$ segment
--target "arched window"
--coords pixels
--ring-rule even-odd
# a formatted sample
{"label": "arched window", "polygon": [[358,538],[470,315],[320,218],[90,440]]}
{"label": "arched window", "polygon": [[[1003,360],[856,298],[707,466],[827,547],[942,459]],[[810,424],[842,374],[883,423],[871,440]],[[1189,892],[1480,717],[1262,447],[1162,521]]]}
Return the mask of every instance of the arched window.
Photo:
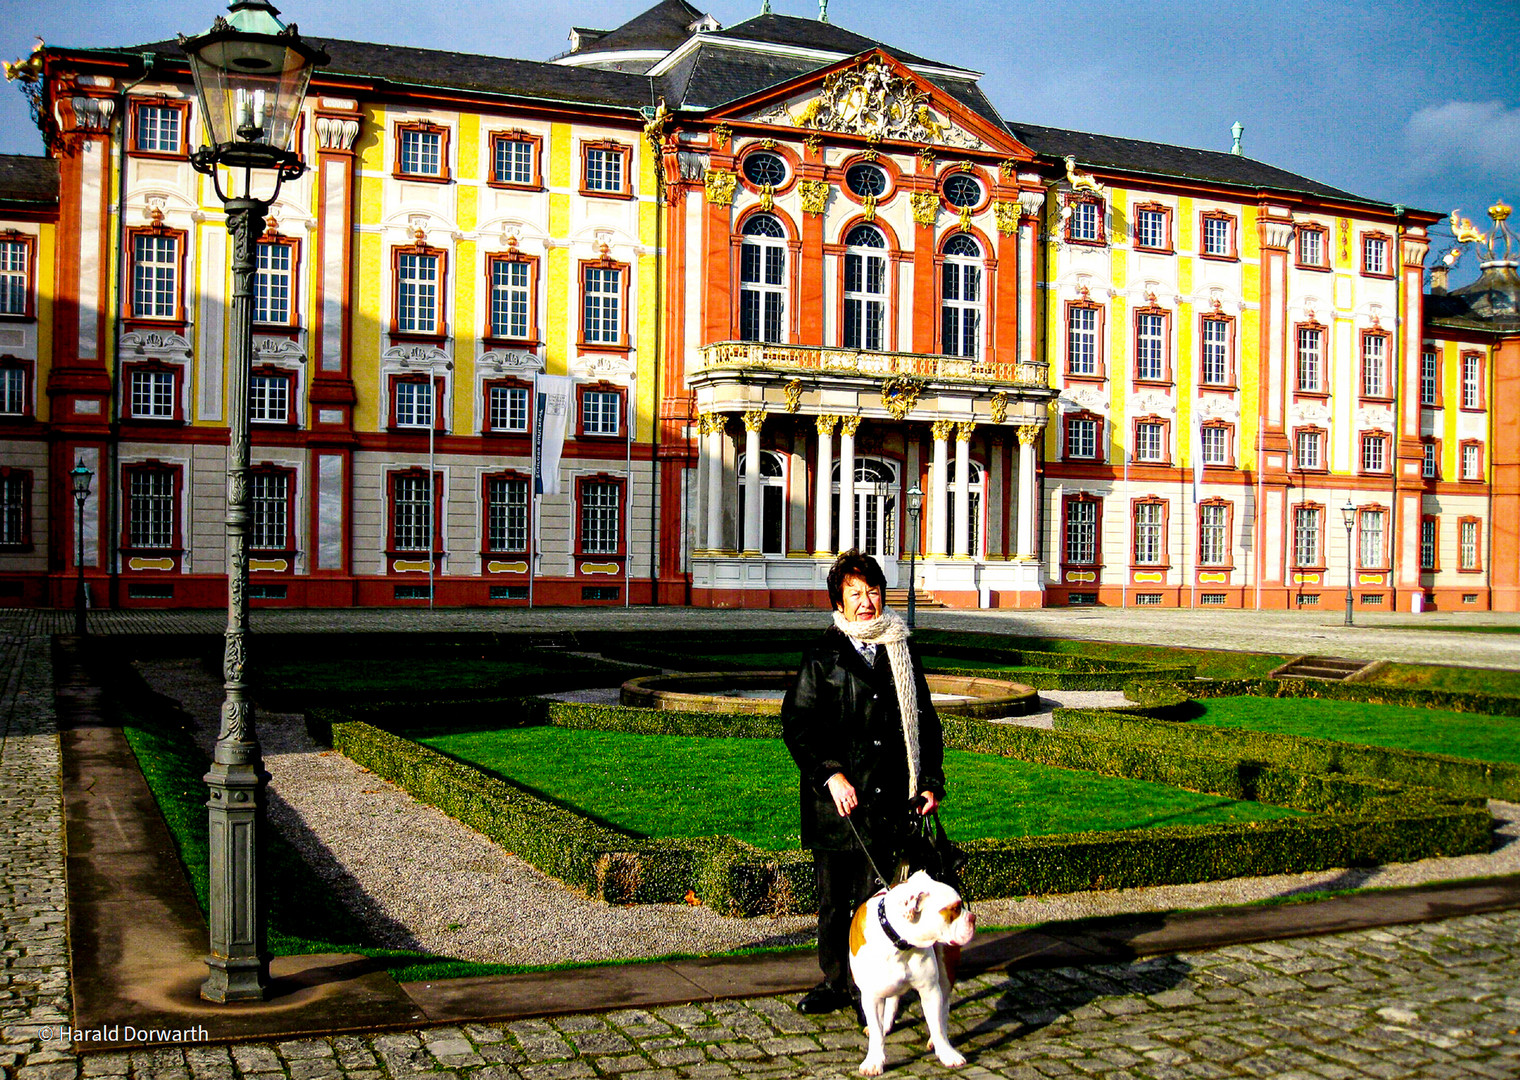
{"label": "arched window", "polygon": [[877,351],[885,349],[887,275],[886,242],[881,232],[872,226],[860,225],[852,229],[845,238],[843,347]]}
{"label": "arched window", "polygon": [[942,268],[942,352],[946,355],[979,358],[982,352],[983,301],[983,277],[982,254],[978,241],[964,234],[957,234],[946,243]]}
{"label": "arched window", "polygon": [[[886,564],[897,556],[897,532],[896,521],[898,484],[896,467],[889,461],[863,457],[856,459],[854,474],[854,546],[883,562],[890,584],[895,584],[895,563],[891,568]],[[834,536],[839,536],[840,463],[836,462],[833,467],[834,492],[832,502]]]}
{"label": "arched window", "polygon": [[[981,465],[970,461],[966,514],[968,521],[969,555],[980,558],[985,552],[985,531],[982,511],[985,504],[985,473]],[[946,491],[947,497],[947,544],[954,546],[956,510],[955,494],[956,462],[952,459],[948,462]]]}
{"label": "arched window", "polygon": [[[782,455],[774,451],[761,451],[760,472],[762,518],[760,550],[766,554],[784,554],[785,469]],[[745,531],[747,454],[739,454],[737,462],[738,484],[738,535],[742,548]]]}
{"label": "arched window", "polygon": [[786,231],[774,216],[759,214],[748,219],[743,226],[743,241],[741,249],[740,338],[749,341],[781,342],[783,338],[786,286]]}

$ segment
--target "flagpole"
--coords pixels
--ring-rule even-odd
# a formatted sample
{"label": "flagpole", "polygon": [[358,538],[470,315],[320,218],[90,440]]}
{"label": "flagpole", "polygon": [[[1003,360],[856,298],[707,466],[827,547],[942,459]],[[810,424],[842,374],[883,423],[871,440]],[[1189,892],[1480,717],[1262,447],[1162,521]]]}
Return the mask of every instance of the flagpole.
{"label": "flagpole", "polygon": [[629,376],[629,403],[626,417],[625,462],[626,493],[624,509],[624,608],[631,606],[631,566],[633,551],[631,531],[633,494],[632,459],[632,449],[636,419],[636,371]]}
{"label": "flagpole", "polygon": [[534,590],[535,568],[539,538],[538,515],[539,511],[540,463],[540,443],[543,418],[539,404],[538,373],[534,371],[532,389],[532,408],[533,428],[531,441],[532,449],[532,479],[530,486],[529,550],[527,554],[528,574],[528,608],[534,608]]}

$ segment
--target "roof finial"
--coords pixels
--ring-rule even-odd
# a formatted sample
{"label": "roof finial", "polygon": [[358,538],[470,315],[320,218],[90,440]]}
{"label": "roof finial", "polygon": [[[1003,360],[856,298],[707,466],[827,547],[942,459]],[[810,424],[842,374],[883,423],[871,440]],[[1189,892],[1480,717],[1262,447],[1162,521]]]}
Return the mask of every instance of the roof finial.
{"label": "roof finial", "polygon": [[1243,123],[1237,120],[1231,127],[1233,142],[1231,153],[1240,157],[1243,153],[1241,140],[1244,129]]}
{"label": "roof finial", "polygon": [[828,5],[828,0],[819,0],[819,21],[826,24],[829,20],[827,11]]}
{"label": "roof finial", "polygon": [[771,7],[770,0],[763,0],[760,14],[763,16],[771,14]]}

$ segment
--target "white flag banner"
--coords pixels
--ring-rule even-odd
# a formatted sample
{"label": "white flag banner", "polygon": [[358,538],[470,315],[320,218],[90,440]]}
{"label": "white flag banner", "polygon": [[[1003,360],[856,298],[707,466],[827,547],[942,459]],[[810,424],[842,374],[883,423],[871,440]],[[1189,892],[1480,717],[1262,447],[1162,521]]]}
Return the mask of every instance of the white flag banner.
{"label": "white flag banner", "polygon": [[1190,455],[1192,459],[1193,470],[1192,501],[1196,504],[1201,500],[1201,487],[1204,477],[1204,462],[1202,440],[1202,429],[1195,417],[1190,424],[1191,440]]}
{"label": "white flag banner", "polygon": [[534,458],[535,494],[555,495],[560,493],[559,469],[568,418],[572,379],[567,376],[552,376],[537,374],[534,380],[535,394]]}

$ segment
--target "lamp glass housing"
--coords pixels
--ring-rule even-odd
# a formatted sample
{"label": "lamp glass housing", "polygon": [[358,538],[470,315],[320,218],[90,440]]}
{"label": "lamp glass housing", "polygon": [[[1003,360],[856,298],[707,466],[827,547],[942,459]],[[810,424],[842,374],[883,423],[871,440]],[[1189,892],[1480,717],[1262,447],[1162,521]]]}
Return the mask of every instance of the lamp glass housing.
{"label": "lamp glass housing", "polygon": [[908,511],[912,514],[916,515],[921,511],[923,500],[923,492],[916,486],[915,486],[907,492],[906,498]]}
{"label": "lamp glass housing", "polygon": [[1356,509],[1355,505],[1348,499],[1345,505],[1341,508],[1343,517],[1343,527],[1349,531],[1354,525]]}
{"label": "lamp glass housing", "polygon": [[80,460],[69,474],[72,479],[72,490],[75,497],[81,499],[88,498],[93,477],[93,472],[84,465]]}

